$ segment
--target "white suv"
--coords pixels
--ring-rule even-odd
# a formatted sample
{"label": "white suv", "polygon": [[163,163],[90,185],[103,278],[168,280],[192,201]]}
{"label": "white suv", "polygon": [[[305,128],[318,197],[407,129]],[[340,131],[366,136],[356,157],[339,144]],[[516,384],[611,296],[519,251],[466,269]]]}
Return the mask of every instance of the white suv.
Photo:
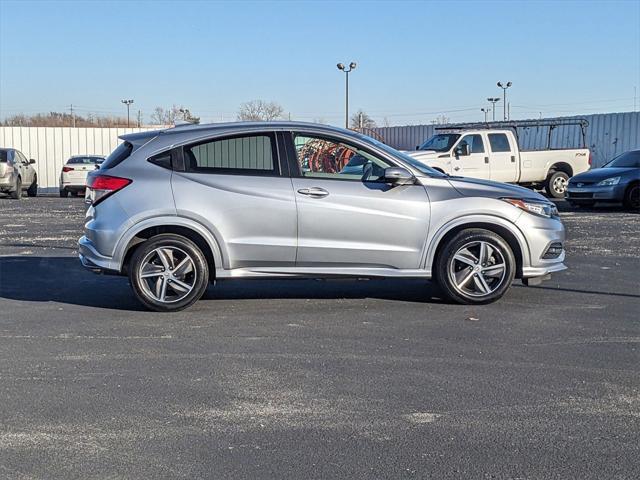
{"label": "white suv", "polygon": [[77,155],[69,158],[63,167],[61,172],[59,189],[60,197],[66,197],[70,194],[76,196],[81,192],[85,192],[87,174],[92,171],[96,170],[104,160],[104,157],[95,155]]}

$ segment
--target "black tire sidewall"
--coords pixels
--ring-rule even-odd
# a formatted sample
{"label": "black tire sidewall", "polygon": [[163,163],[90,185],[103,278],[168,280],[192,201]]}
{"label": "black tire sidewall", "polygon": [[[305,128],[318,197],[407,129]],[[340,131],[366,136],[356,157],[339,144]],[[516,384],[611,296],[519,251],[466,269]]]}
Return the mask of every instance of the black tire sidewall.
{"label": "black tire sidewall", "polygon": [[627,188],[627,190],[625,193],[624,199],[623,203],[625,208],[630,210],[637,211],[639,207],[634,207],[632,204],[631,195],[634,189],[640,189],[640,185],[636,184],[634,184]]}
{"label": "black tire sidewall", "polygon": [[[461,304],[485,304],[494,302],[503,296],[510,287],[515,277],[516,269],[516,261],[512,249],[504,239],[496,233],[483,229],[465,229],[455,235],[440,251],[435,263],[435,273],[438,284],[449,299]],[[464,245],[474,241],[486,241],[499,250],[505,260],[507,270],[504,282],[495,292],[483,297],[473,297],[462,294],[454,287],[448,274],[449,265],[458,249]]]}
{"label": "black tire sidewall", "polygon": [[[206,257],[197,245],[186,237],[174,234],[161,234],[155,236],[138,246],[132,255],[128,271],[130,282],[136,298],[148,309],[160,312],[172,312],[182,310],[190,306],[202,297],[206,290],[209,282],[209,269]],[[180,301],[173,303],[161,303],[147,295],[138,281],[137,272],[144,257],[159,246],[173,246],[182,249],[190,255],[194,262],[197,274],[196,284],[190,294]]]}

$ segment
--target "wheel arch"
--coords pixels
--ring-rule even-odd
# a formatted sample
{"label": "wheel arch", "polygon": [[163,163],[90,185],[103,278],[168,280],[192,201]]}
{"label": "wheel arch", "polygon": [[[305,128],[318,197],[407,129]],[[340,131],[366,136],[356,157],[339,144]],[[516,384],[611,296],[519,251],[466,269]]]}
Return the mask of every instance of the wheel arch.
{"label": "wheel arch", "polygon": [[136,246],[142,243],[156,235],[164,233],[171,233],[183,236],[194,242],[204,253],[213,279],[215,275],[215,268],[224,266],[223,256],[218,242],[212,233],[203,226],[193,221],[177,217],[171,217],[166,219],[153,219],[142,223],[127,231],[118,244],[114,257],[114,261],[118,266],[119,271],[126,274],[128,264]]}
{"label": "wheel arch", "polygon": [[547,177],[548,177],[555,172],[560,171],[565,173],[570,177],[574,176],[573,175],[573,168],[569,163],[563,162],[556,162],[551,165],[548,170]]}
{"label": "wheel arch", "polygon": [[463,217],[450,222],[439,229],[431,242],[427,251],[426,261],[426,265],[432,267],[438,255],[449,240],[459,232],[466,229],[477,228],[488,230],[500,236],[508,243],[514,254],[516,262],[516,278],[522,278],[523,274],[523,267],[529,266],[529,252],[528,245],[525,238],[518,228],[510,222],[498,217],[473,216],[468,218]]}

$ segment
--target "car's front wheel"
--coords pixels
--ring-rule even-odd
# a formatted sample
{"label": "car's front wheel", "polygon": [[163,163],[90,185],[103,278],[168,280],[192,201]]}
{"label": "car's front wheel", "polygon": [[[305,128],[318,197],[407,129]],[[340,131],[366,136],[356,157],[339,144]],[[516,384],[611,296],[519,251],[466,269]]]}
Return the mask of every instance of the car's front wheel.
{"label": "car's front wheel", "polygon": [[451,300],[463,304],[486,304],[497,300],[504,295],[514,279],[516,270],[516,261],[512,250],[507,242],[500,236],[493,232],[482,229],[467,229],[461,231],[451,238],[439,253],[436,259],[434,272],[439,285],[444,292]]}
{"label": "car's front wheel", "polygon": [[640,184],[636,183],[628,187],[625,193],[624,200],[624,206],[626,209],[635,210],[635,211],[640,210]]}
{"label": "car's front wheel", "polygon": [[182,236],[173,234],[160,234],[143,243],[135,250],[129,265],[129,278],[135,295],[143,305],[152,310],[164,312],[181,310],[190,306],[203,296],[206,290],[209,280],[209,271],[206,258],[197,245],[190,240]]}

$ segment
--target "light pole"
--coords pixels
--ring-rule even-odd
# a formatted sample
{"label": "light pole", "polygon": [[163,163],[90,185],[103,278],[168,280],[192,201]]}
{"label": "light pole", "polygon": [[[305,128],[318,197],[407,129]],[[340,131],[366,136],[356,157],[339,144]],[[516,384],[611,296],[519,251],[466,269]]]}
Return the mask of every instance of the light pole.
{"label": "light pole", "polygon": [[507,116],[506,109],[507,108],[506,103],[506,90],[513,85],[510,81],[505,84],[501,82],[497,82],[498,87],[503,89],[503,118],[505,122],[507,120]]}
{"label": "light pole", "polygon": [[127,127],[131,126],[130,125],[130,105],[134,103],[134,100],[132,99],[125,99],[121,100],[121,103],[125,104],[127,108]]}
{"label": "light pole", "polygon": [[488,112],[492,109],[486,108],[482,108],[480,109],[484,114],[484,122],[487,123],[488,117],[487,119]]}
{"label": "light pole", "polygon": [[349,110],[349,72],[356,68],[356,63],[352,61],[349,65],[349,69],[347,70],[344,64],[340,63],[337,64],[337,68],[342,71],[346,74],[345,100],[345,128],[348,129],[349,125],[348,108]]}
{"label": "light pole", "polygon": [[487,98],[487,102],[488,100],[491,104],[492,102],[492,113],[493,111],[492,118],[494,122],[495,120],[495,112],[496,108],[495,105],[500,99],[497,97],[491,97]]}

